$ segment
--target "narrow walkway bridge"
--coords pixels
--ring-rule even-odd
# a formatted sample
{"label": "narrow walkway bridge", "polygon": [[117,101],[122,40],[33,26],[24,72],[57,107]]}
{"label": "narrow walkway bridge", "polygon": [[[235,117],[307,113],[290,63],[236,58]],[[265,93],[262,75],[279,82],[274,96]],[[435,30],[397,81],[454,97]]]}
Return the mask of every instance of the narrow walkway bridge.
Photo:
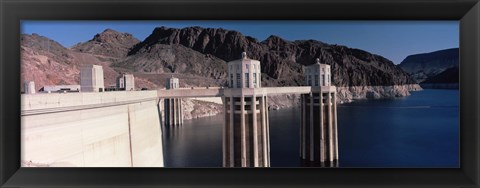
{"label": "narrow walkway bridge", "polygon": [[310,86],[300,86],[296,87],[275,87],[253,88],[231,88],[209,87],[196,87],[188,88],[166,89],[157,89],[157,96],[160,98],[182,98],[205,97],[220,97],[224,96],[225,92],[237,93],[241,93],[240,91],[247,95],[255,93],[260,93],[269,95],[294,94],[308,94],[313,91],[319,90],[326,91],[331,89],[331,87],[318,87],[318,89],[314,88]]}

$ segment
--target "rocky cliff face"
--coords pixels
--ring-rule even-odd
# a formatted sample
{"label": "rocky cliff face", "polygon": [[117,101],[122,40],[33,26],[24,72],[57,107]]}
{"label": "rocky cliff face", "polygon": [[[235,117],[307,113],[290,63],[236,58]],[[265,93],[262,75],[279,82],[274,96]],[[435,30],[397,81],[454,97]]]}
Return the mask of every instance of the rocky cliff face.
{"label": "rocky cliff face", "polygon": [[330,45],[317,41],[312,40],[296,41],[288,41],[276,36],[271,36],[265,40],[260,42],[251,37],[245,36],[239,32],[222,29],[191,27],[180,29],[162,27],[158,27],[143,41],[134,46],[128,55],[133,56],[149,52],[160,44],[172,46],[173,45],[180,45],[200,53],[216,57],[226,62],[240,58],[240,53],[246,50],[250,58],[260,60],[262,70],[266,75],[262,81],[263,86],[293,86],[303,84],[301,66],[314,63],[314,59],[319,58],[322,63],[330,64],[334,73],[332,80],[335,85],[340,86],[381,86],[414,84],[414,81],[402,70],[387,59],[377,55],[371,54],[362,50],[349,48],[344,46]]}
{"label": "rocky cliff face", "polygon": [[120,62],[113,64],[114,67],[122,68],[136,72],[160,74],[165,73],[178,73],[191,76],[200,76],[218,81],[217,85],[225,82],[227,70],[227,66],[226,62],[214,56],[207,54],[203,54],[181,45],[175,44],[170,45],[160,44],[155,44],[141,49],[135,54],[130,55]]}
{"label": "rocky cliff face", "polygon": [[412,78],[416,80],[416,82],[420,83],[431,77],[432,77],[444,71],[449,68],[458,67],[459,63],[459,48],[453,48],[451,49],[446,49],[429,53],[410,55],[398,65],[403,69],[410,74],[411,74]]}
{"label": "rocky cliff face", "polygon": [[134,38],[131,34],[127,33],[122,33],[115,31],[111,29],[107,29],[100,33],[96,34],[91,40],[81,43],[79,43],[72,47],[73,50],[79,52],[93,54],[101,57],[103,56],[106,58],[124,58],[127,54],[131,47],[140,42],[138,39]]}

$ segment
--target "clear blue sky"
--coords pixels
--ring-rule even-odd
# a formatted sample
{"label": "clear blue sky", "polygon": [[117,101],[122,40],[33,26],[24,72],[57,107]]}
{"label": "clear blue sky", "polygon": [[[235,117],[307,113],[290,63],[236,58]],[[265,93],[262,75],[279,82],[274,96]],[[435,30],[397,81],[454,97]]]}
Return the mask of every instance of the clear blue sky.
{"label": "clear blue sky", "polygon": [[407,55],[430,52],[459,46],[459,21],[453,21],[188,21],[183,21],[21,21],[21,32],[25,34],[35,33],[53,39],[66,47],[70,47],[77,43],[89,40],[96,34],[108,28],[129,33],[138,39],[143,40],[157,27],[164,26],[176,28],[195,26],[230,29],[239,31],[245,35],[253,37],[261,41],[272,35],[276,35],[288,40],[298,40],[313,39],[332,44],[344,45],[349,47],[362,49],[386,57],[398,65]]}

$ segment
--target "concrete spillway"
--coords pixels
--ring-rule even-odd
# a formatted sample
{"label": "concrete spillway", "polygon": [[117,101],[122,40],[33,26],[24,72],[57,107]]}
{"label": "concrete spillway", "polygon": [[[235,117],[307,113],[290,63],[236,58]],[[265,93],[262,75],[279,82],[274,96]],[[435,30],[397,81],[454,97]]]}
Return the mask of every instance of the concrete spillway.
{"label": "concrete spillway", "polygon": [[80,167],[164,167],[160,121],[156,91],[127,92],[84,93],[52,94],[22,95],[21,136],[21,158],[22,166],[57,166]]}

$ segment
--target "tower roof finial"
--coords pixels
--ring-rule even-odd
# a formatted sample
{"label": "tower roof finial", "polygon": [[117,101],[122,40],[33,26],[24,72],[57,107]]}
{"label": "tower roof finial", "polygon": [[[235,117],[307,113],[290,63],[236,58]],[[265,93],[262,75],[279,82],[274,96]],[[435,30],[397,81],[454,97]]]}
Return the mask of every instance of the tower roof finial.
{"label": "tower roof finial", "polygon": [[242,54],[242,59],[247,59],[247,53],[246,52],[242,52],[241,56]]}
{"label": "tower roof finial", "polygon": [[320,59],[318,58],[316,58],[316,63],[320,64]]}

